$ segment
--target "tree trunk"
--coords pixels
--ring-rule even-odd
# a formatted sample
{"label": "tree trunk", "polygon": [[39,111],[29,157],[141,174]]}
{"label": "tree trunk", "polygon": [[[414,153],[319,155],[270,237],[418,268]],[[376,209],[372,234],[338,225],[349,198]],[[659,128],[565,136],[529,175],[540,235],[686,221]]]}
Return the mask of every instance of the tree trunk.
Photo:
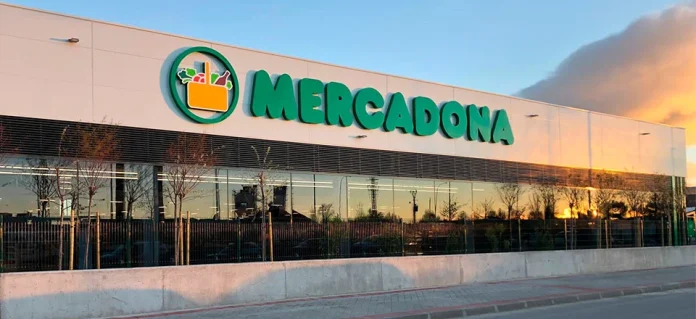
{"label": "tree trunk", "polygon": [[62,270],[63,252],[64,230],[64,202],[61,198],[60,209],[59,230],[59,242],[58,263],[58,270]]}
{"label": "tree trunk", "polygon": [[174,201],[174,215],[175,227],[174,232],[175,230],[174,239],[175,239],[174,252],[175,265],[178,265],[179,259],[179,235],[178,214],[178,196],[175,196]]}
{"label": "tree trunk", "polygon": [[179,261],[179,265],[184,265],[184,259],[185,261],[184,254],[184,246],[183,248],[184,241],[183,234],[184,236],[183,225],[183,218],[182,209],[184,197],[182,196],[181,195],[179,202],[180,200],[179,211],[179,255],[180,259]]}
{"label": "tree trunk", "polygon": [[90,240],[92,232],[91,231],[91,225],[92,227],[91,218],[91,208],[93,200],[94,195],[90,192],[88,200],[88,217],[86,235],[86,240],[85,251],[84,256],[83,269],[88,269],[89,263],[89,256]]}

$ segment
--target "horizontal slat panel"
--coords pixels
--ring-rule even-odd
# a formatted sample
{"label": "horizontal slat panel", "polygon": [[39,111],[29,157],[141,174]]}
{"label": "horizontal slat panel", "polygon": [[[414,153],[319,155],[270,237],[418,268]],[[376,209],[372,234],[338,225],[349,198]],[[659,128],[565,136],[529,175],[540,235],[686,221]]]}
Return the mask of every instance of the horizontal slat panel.
{"label": "horizontal slat panel", "polygon": [[[439,155],[326,146],[213,135],[208,135],[207,142],[219,157],[217,166],[224,167],[257,168],[259,163],[251,146],[255,147],[261,157],[270,146],[269,158],[277,168],[299,171],[401,177],[420,177],[430,179],[452,179],[470,181],[483,181],[499,183],[514,182],[535,184],[552,182],[557,184],[577,187],[596,186],[594,178],[590,179],[590,173],[596,175],[598,171],[544,165]],[[4,149],[0,151],[35,156],[71,156],[75,155],[76,131],[77,125],[85,125],[77,122],[37,119],[7,116],[0,116],[0,123],[4,128],[7,141]],[[172,162],[166,151],[180,134],[194,135],[189,133],[128,127],[117,127],[119,143],[118,151],[119,161],[128,162],[161,164]],[[670,177],[646,174],[619,173],[624,188],[633,188],[647,191],[653,189],[655,184],[670,186]]]}

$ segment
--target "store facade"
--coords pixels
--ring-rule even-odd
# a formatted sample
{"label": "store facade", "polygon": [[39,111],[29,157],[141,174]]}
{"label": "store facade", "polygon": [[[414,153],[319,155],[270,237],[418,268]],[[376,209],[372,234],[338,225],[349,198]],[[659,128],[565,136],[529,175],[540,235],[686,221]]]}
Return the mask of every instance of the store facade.
{"label": "store facade", "polygon": [[[586,188],[590,192],[599,187],[596,175],[610,172],[625,181],[621,187],[645,190],[658,180],[673,189],[682,187],[686,173],[685,134],[682,129],[516,98],[315,62],[166,34],[0,4],[0,121],[3,127],[4,151],[14,153],[2,163],[0,212],[5,214],[56,217],[60,209],[54,195],[40,189],[42,170],[48,170],[66,149],[77,149],[76,140],[62,139],[81,125],[117,124],[118,146],[104,184],[95,195],[93,207],[104,218],[121,218],[130,209],[134,218],[172,218],[173,207],[167,197],[166,167],[176,162],[169,151],[181,136],[204,137],[206,148],[215,154],[215,160],[183,207],[198,219],[236,219],[258,209],[255,173],[261,165],[257,154],[266,152],[273,165],[271,205],[320,221],[325,218],[352,219],[372,213],[412,222],[414,198],[418,206],[417,219],[429,211],[443,217],[442,211],[456,206],[457,215],[470,217],[504,209],[496,190],[502,183],[522,184],[520,209],[530,207],[534,185],[551,183],[560,187]],[[143,181],[148,191],[128,207],[129,181]],[[561,199],[553,217],[563,218],[573,214]],[[590,195],[579,210],[592,211]],[[79,210],[84,210],[84,195],[79,196]]]}

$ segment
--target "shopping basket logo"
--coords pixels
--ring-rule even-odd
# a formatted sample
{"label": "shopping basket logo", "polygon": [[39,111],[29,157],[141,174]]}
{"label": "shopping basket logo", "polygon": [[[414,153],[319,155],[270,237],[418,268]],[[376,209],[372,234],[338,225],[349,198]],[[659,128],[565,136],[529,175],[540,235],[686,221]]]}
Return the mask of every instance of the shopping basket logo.
{"label": "shopping basket logo", "polygon": [[[238,83],[235,71],[227,59],[218,52],[208,47],[195,47],[186,50],[177,56],[170,72],[170,88],[174,101],[182,112],[194,121],[207,124],[218,123],[231,115],[234,110],[238,97]],[[184,58],[194,53],[199,53],[204,55],[212,61],[204,61],[201,69],[193,65],[184,67],[180,65]],[[212,117],[205,117],[200,113],[207,113],[212,112]],[[208,112],[193,112],[193,110],[204,111]],[[181,86],[185,86],[183,90],[179,90]]]}

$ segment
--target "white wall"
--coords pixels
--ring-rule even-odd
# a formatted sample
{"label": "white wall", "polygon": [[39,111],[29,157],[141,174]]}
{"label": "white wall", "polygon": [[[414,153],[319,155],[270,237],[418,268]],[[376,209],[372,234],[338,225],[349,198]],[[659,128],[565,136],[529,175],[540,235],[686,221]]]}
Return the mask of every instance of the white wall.
{"label": "white wall", "polygon": [[[486,158],[552,165],[686,176],[684,130],[504,96],[330,65],[126,27],[57,15],[0,4],[0,114],[38,118],[98,122],[105,118],[127,126],[195,132],[296,142]],[[254,71],[265,69],[271,74],[287,73],[295,79],[306,77],[345,83],[353,90],[371,86],[384,94],[402,92],[407,98],[421,95],[429,97],[438,103],[455,100],[463,104],[487,105],[492,109],[507,109],[516,140],[512,146],[447,139],[438,133],[425,138],[396,132],[364,131],[356,126],[345,128],[249,117],[248,112],[249,82]],[[179,114],[169,97],[166,81],[170,65],[177,52],[189,46],[208,46],[220,51],[233,64],[240,82],[240,92],[244,92],[233,115],[221,123],[213,125],[196,124]],[[80,43],[70,44],[63,39],[79,37]],[[351,136],[366,134],[369,138],[357,140]],[[537,118],[527,118],[528,114],[539,114]],[[641,136],[640,132],[650,132],[648,136]],[[272,129],[258,130],[271,125]]]}

